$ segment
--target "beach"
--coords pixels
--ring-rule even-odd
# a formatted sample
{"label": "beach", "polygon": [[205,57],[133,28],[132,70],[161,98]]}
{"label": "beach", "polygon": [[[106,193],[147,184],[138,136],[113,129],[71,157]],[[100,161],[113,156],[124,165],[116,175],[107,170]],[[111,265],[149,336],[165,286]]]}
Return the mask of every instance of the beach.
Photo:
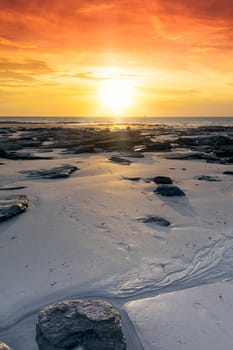
{"label": "beach", "polygon": [[[9,121],[1,124],[0,135],[0,199],[12,195],[26,195],[30,203],[25,212],[0,223],[0,298],[0,340],[6,342],[15,350],[36,350],[35,329],[38,311],[46,305],[62,300],[78,298],[107,300],[120,311],[128,350],[170,350],[187,349],[214,350],[233,348],[233,338],[231,330],[233,303],[231,296],[233,273],[233,218],[232,214],[233,156],[233,127],[228,125],[215,126],[129,125],[115,126],[111,124],[83,126],[73,125],[13,124]],[[172,187],[182,190],[183,195],[163,195]],[[169,178],[173,184],[164,183],[165,179],[155,181],[157,176]],[[161,225],[161,219],[168,220],[168,225]]]}

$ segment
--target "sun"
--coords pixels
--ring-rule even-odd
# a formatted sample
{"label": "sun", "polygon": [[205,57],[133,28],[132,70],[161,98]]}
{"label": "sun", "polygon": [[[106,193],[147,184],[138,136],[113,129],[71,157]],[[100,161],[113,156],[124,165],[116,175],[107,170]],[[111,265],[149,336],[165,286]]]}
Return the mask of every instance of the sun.
{"label": "sun", "polygon": [[130,83],[127,79],[113,78],[111,78],[105,81],[104,81],[101,87],[100,92],[100,97],[103,104],[112,114],[117,115],[123,114],[128,106],[132,103],[132,87]]}

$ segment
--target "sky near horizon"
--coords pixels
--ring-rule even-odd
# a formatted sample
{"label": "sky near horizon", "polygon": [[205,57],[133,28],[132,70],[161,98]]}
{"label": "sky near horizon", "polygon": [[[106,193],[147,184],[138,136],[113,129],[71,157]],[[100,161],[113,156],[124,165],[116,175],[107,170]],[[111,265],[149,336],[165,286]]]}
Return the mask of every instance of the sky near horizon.
{"label": "sky near horizon", "polygon": [[123,0],[0,0],[0,116],[101,116],[115,114],[133,116],[233,116],[233,2],[229,0],[146,0],[142,1],[136,0],[127,1]]}

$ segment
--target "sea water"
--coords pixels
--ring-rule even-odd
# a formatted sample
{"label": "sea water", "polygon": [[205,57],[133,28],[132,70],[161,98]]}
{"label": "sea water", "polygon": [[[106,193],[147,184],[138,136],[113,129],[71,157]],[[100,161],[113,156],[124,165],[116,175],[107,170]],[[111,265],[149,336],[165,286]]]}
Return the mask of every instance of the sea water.
{"label": "sea water", "polygon": [[221,126],[225,125],[233,126],[233,117],[81,117],[83,116],[75,117],[29,117],[31,116],[23,117],[24,116],[16,117],[6,117],[2,116],[0,119],[0,123],[12,123],[19,124],[17,123],[42,124],[73,124],[90,124],[123,124],[130,125],[134,124],[145,125],[153,125],[160,124],[158,125],[181,126],[188,126],[186,127],[195,126],[217,126],[217,125]]}

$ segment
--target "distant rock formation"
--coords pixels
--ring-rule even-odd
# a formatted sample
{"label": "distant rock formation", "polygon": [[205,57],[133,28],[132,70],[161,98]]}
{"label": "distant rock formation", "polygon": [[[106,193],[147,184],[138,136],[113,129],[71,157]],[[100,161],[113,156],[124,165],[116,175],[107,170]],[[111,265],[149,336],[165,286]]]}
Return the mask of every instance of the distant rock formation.
{"label": "distant rock formation", "polygon": [[60,302],[46,307],[39,312],[36,330],[36,340],[40,350],[59,350],[76,349],[81,346],[88,350],[126,350],[126,342],[121,327],[121,319],[117,310],[108,302],[99,300],[76,300]]}

